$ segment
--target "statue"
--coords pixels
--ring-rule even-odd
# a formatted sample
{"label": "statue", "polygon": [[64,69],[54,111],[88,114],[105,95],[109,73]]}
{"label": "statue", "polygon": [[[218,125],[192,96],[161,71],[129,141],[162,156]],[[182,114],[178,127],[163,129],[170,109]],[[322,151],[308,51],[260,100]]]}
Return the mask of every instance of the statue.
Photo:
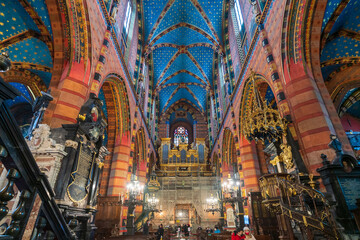
{"label": "statue", "polygon": [[294,167],[292,156],[291,146],[290,146],[286,144],[281,144],[280,147],[282,149],[282,153],[280,155],[284,164],[285,164],[286,169],[290,169]]}
{"label": "statue", "polygon": [[338,139],[336,135],[332,134],[330,134],[330,137],[331,141],[328,146],[335,150],[336,156],[332,163],[335,164],[341,164],[341,160],[343,155],[342,145],[340,141]]}

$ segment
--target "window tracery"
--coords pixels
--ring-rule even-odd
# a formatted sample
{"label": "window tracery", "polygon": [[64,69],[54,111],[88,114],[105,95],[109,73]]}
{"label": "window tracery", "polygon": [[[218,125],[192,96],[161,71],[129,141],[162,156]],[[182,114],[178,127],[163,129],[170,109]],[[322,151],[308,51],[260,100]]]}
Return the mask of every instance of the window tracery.
{"label": "window tracery", "polygon": [[174,134],[174,145],[177,146],[180,144],[188,144],[188,132],[186,128],[182,127],[179,127],[175,129]]}

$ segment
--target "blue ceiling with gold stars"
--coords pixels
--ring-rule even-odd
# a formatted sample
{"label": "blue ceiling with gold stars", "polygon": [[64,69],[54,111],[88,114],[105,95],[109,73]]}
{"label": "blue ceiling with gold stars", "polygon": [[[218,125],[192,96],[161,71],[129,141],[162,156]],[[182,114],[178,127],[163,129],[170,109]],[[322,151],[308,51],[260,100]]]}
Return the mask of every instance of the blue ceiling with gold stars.
{"label": "blue ceiling with gold stars", "polygon": [[[16,71],[19,68],[25,69],[39,76],[42,80],[45,86],[48,87],[51,79],[51,71],[53,66],[52,53],[49,49],[49,45],[53,43],[45,40],[41,37],[46,33],[52,38],[52,29],[48,10],[44,0],[27,0],[27,2],[19,0],[10,0],[0,2],[0,52],[7,52],[12,62],[14,63],[12,69]],[[20,90],[25,89],[19,85],[15,85]]]}
{"label": "blue ceiling with gold stars", "polygon": [[[339,73],[344,69],[357,63],[353,62],[360,57],[360,0],[354,0],[345,1],[337,0],[329,0],[326,7],[322,25],[322,49],[320,58],[322,70],[323,79],[327,82],[334,78],[335,75]],[[351,94],[351,90],[341,100],[342,103]],[[353,116],[360,117],[360,114],[355,114],[356,110],[349,111]],[[356,107],[349,109],[358,109]],[[360,104],[353,104],[357,106]]]}
{"label": "blue ceiling with gold stars", "polygon": [[[360,52],[360,47],[359,43],[360,35],[360,0],[351,0],[346,3],[346,1],[336,0],[329,0],[326,7],[322,26],[322,40],[326,43],[322,47],[321,57],[322,71],[324,80],[326,81],[331,73],[339,71],[340,67],[347,63],[345,60],[354,57],[358,57]],[[340,9],[344,9],[339,13]]]}
{"label": "blue ceiling with gold stars", "polygon": [[152,52],[148,52],[153,68],[153,82],[155,90],[158,93],[160,102],[160,112],[163,113],[174,104],[180,101],[185,101],[189,103],[200,111],[205,113],[207,95],[208,91],[213,88],[213,78],[214,58],[215,54],[214,49],[221,49],[222,40],[223,12],[224,0],[160,0],[156,1],[148,0],[143,0],[144,29],[146,46],[147,49],[153,49],[152,47],[157,46]]}

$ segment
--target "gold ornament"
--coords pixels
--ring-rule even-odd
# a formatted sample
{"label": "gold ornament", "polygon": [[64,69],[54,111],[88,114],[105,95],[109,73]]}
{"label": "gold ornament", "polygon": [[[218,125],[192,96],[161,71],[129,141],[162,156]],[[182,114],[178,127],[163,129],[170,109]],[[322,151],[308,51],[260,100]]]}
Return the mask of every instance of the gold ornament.
{"label": "gold ornament", "polygon": [[292,156],[291,146],[290,146],[286,144],[281,144],[280,147],[282,150],[282,154],[281,152],[280,156],[285,165],[286,169],[290,169],[294,167]]}
{"label": "gold ornament", "polygon": [[256,73],[251,70],[250,78],[252,81],[253,94],[251,108],[249,112],[246,116],[243,122],[243,128],[244,134],[249,141],[254,140],[256,141],[261,140],[264,144],[265,140],[268,140],[271,142],[275,139],[279,139],[286,134],[287,123],[286,120],[281,117],[277,109],[274,109],[268,106],[267,101],[262,99],[256,85],[255,77]]}

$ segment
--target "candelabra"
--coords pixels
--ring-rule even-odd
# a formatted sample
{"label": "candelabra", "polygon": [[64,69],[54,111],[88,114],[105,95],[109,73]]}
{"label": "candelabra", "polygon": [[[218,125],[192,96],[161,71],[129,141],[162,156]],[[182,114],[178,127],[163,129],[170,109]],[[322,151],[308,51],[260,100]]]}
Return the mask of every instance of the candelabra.
{"label": "candelabra", "polygon": [[127,235],[134,235],[135,231],[134,219],[135,219],[134,213],[136,205],[143,205],[142,195],[144,189],[144,185],[140,183],[137,179],[136,175],[133,174],[131,177],[131,182],[127,184],[127,191],[128,199],[124,201],[124,205],[128,207],[127,224],[126,226],[127,230]]}
{"label": "candelabra", "polygon": [[244,220],[243,216],[239,218],[235,207],[237,203],[239,211],[239,212],[243,214],[243,204],[247,199],[246,197],[242,197],[241,194],[240,187],[240,183],[239,179],[234,178],[236,179],[231,178],[230,173],[227,180],[223,182],[222,187],[223,192],[224,196],[222,200],[222,202],[226,203],[230,203],[234,213],[235,217],[235,224],[237,228],[244,225]]}
{"label": "candelabra", "polygon": [[205,212],[211,212],[213,216],[215,213],[216,212],[220,212],[220,209],[218,205],[219,201],[218,199],[213,196],[213,194],[211,194],[211,197],[206,199],[207,205],[207,209],[206,207]]}
{"label": "candelabra", "polygon": [[154,216],[154,212],[162,212],[157,208],[158,202],[159,204],[159,199],[155,197],[155,194],[152,195],[154,196],[146,198],[145,210],[151,213],[151,218],[155,217]]}

